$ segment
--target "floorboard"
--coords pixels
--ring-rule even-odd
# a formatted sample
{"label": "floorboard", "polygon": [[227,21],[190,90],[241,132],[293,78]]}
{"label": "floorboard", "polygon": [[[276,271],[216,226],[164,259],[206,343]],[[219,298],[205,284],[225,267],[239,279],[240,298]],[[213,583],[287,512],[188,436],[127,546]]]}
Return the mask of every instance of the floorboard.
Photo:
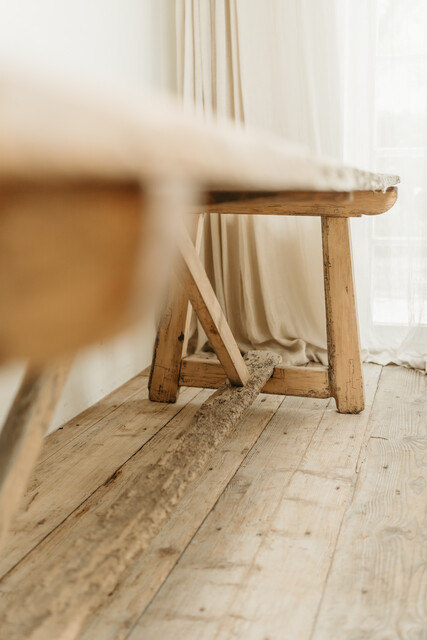
{"label": "floorboard", "polygon": [[[120,404],[116,397],[112,400],[114,408],[109,411],[104,409],[105,403],[100,404],[100,413],[97,420],[94,411],[79,418],[79,434],[71,425],[63,430],[65,436],[62,447],[58,446],[58,438],[47,437],[42,457],[33,474],[21,508],[14,522],[1,556],[0,565],[0,577],[6,573],[113,475],[120,466],[124,463],[185,406],[198,393],[198,389],[185,389],[175,405],[150,403],[147,398],[147,378],[135,378],[129,386],[135,391]],[[74,432],[72,439],[66,432]]]}
{"label": "floorboard", "polygon": [[209,516],[155,598],[130,635],[129,640],[160,638],[252,638],[303,639],[309,637],[335,546],[346,504],[352,489],[352,479],[376,390],[381,368],[373,365],[366,368],[366,410],[360,415],[337,415],[333,400],[296,399],[288,398],[280,407],[215,508]]}
{"label": "floorboard", "polygon": [[262,432],[284,399],[279,396],[267,396],[262,394],[255,402],[245,418],[238,424],[224,443],[213,456],[211,462],[199,479],[186,492],[169,520],[144,553],[132,565],[123,577],[112,598],[101,608],[86,627],[82,640],[121,640],[133,626],[169,574],[224,490]]}
{"label": "floorboard", "polygon": [[345,516],[312,640],[329,640],[334,634],[334,629],[341,629],[342,637],[378,640],[386,638],[427,639],[427,565],[426,561],[427,529],[427,392],[426,377],[415,371],[397,367],[385,367],[369,425],[369,437],[351,503]]}
{"label": "floorboard", "polygon": [[[147,399],[147,377],[139,375],[46,438],[44,449],[0,564],[0,639],[40,638],[44,640],[160,640],[240,638],[262,640],[358,640],[425,639],[427,627],[426,513],[427,475],[427,377],[406,368],[365,365],[367,409],[359,416],[337,414],[334,400],[260,395],[245,417],[220,446],[197,481],[189,487],[147,549],[126,563],[121,561],[102,527],[120,507],[121,497],[133,491],[154,460],[174,446],[176,435],[190,423],[191,417],[211,391],[184,387],[176,405],[151,403]],[[33,621],[47,589],[52,589],[51,576],[73,578],[73,547],[85,555],[91,548],[116,577],[109,592],[82,625],[64,624],[40,635],[24,625],[29,602]],[[68,602],[50,601],[65,621],[73,599],[71,579]]]}

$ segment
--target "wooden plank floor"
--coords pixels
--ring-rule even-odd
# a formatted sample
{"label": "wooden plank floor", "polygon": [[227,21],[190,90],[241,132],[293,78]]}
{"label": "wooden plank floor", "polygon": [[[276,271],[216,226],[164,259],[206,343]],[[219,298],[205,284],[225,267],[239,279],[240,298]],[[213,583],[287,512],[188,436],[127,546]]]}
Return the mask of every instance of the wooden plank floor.
{"label": "wooden plank floor", "polygon": [[[61,632],[43,640],[71,639],[90,640],[159,640],[245,638],[257,640],[427,639],[427,565],[425,552],[427,540],[427,377],[406,368],[365,365],[366,410],[358,416],[337,414],[333,400],[261,395],[246,416],[216,452],[198,480],[192,484],[150,546],[127,566],[107,597],[79,631],[66,621]],[[43,583],[35,588],[53,556],[60,562],[71,538],[99,535],[101,549],[103,530],[93,532],[94,522],[102,522],[138,474],[166,450],[211,391],[188,388],[182,390],[177,405],[149,403],[146,377],[141,374],[45,439],[44,449],[9,540],[0,557],[0,639],[36,637],[25,628],[25,612],[14,618],[10,611],[19,611],[20,597],[34,589],[34,609],[40,599]],[[2,615],[6,621],[7,635],[2,635]]]}

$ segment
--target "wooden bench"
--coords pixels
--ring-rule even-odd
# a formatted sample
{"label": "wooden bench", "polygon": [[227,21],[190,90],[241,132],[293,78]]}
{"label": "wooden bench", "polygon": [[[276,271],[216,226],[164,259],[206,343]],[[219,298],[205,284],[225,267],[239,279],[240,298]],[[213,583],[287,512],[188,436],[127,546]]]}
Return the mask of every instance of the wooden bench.
{"label": "wooden bench", "polygon": [[[0,361],[23,357],[29,362],[26,374],[0,434],[0,536],[4,535],[22,496],[68,372],[73,355],[84,346],[119,332],[141,317],[141,310],[154,308],[148,292],[153,264],[148,257],[159,231],[191,212],[190,235],[183,229],[179,243],[179,278],[171,283],[168,305],[160,323],[151,377],[150,399],[170,402],[176,399],[180,384],[215,387],[227,376],[234,385],[245,385],[248,371],[193,244],[200,238],[203,211],[284,215],[322,215],[326,302],[328,326],[329,373],[277,367],[264,391],[336,398],[339,412],[359,412],[363,407],[363,389],[353,285],[348,217],[385,212],[396,202],[398,178],[363,172],[316,160],[291,146],[260,136],[235,131],[231,126],[202,126],[183,114],[178,106],[139,95],[82,95],[77,88],[60,89],[0,73],[0,318]],[[221,364],[184,358],[188,333],[188,299],[195,310]]]}
{"label": "wooden bench", "polygon": [[[334,396],[339,413],[358,413],[364,409],[364,392],[353,276],[349,218],[384,213],[393,206],[397,198],[397,187],[390,187],[383,191],[334,192],[330,191],[232,192],[209,192],[203,210],[223,214],[320,216],[321,220],[329,370],[278,365],[263,390],[268,393],[326,398]],[[181,251],[186,256],[187,270],[181,273],[182,286],[174,285],[160,322],[151,372],[150,397],[153,401],[175,402],[180,385],[215,388],[227,377],[236,384],[244,384],[244,373],[237,349],[193,245],[187,240]],[[219,363],[199,356],[186,357],[190,315],[189,299],[218,357]],[[197,248],[200,241],[203,219],[200,215],[192,227],[192,234]]]}

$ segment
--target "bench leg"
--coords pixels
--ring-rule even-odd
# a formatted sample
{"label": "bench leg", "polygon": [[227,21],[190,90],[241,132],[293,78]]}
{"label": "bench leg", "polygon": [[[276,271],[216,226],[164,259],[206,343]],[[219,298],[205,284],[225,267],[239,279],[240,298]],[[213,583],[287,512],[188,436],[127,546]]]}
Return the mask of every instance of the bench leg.
{"label": "bench leg", "polygon": [[337,408],[340,413],[358,413],[364,409],[364,393],[357,318],[354,289],[350,237],[349,218],[322,217],[322,236],[327,333],[329,368],[329,381],[331,394],[336,400]]}
{"label": "bench leg", "polygon": [[29,367],[25,375],[3,427],[0,438],[0,547],[3,541],[21,499],[26,489],[29,478],[41,449],[43,437],[49,425],[69,372],[71,364],[71,359],[63,362],[60,366],[53,365],[40,369]]}
{"label": "bench leg", "polygon": [[[174,278],[168,294],[166,304],[159,323],[151,368],[149,384],[149,397],[151,401],[164,402],[176,402],[179,392],[179,382],[181,362],[187,351],[188,338],[192,310],[184,288],[177,278]],[[203,214],[190,216],[188,224],[189,233],[195,245],[196,251],[200,249],[203,227]]]}
{"label": "bench leg", "polygon": [[181,361],[183,356],[184,333],[189,307],[188,297],[180,283],[175,278],[169,290],[165,307],[162,314],[158,328],[150,374],[149,385],[149,397],[151,401],[164,402],[177,402],[179,390],[179,381]]}

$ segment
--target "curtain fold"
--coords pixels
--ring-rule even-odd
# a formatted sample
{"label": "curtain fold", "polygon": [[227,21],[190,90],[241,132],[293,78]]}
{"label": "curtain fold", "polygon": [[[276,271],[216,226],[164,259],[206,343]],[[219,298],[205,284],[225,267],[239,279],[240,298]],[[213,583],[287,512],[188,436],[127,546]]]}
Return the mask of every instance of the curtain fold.
{"label": "curtain fold", "polygon": [[347,163],[369,165],[378,171],[399,173],[401,177],[398,202],[387,214],[352,224],[361,335],[365,360],[383,364],[394,363],[427,370],[427,89],[427,3],[423,0],[375,0],[362,0],[357,3],[349,3],[346,28],[348,35],[346,105],[345,116],[344,158]]}
{"label": "curtain fold", "polygon": [[[375,105],[378,100],[378,20],[384,19],[385,5],[405,3],[401,0],[370,0],[267,0],[176,0],[178,89],[186,106],[197,117],[211,119],[234,118],[237,127],[265,129],[289,140],[304,144],[314,154],[332,157],[369,168],[394,172],[400,168],[398,158],[385,154],[374,134],[379,125],[390,131],[391,116],[383,122]],[[318,218],[235,216],[211,215],[206,223],[203,252],[206,269],[241,349],[266,348],[278,351],[286,364],[303,364],[310,360],[326,363],[326,339],[320,225]],[[394,362],[426,368],[426,352],[421,315],[407,319],[398,327],[393,320],[394,303],[419,311],[421,290],[420,280],[425,279],[425,257],[417,257],[415,292],[397,302],[387,274],[395,258],[396,240],[381,240],[381,234],[394,234],[393,224],[399,225],[407,207],[413,207],[413,184],[402,199],[402,206],[391,223],[360,218],[352,225],[362,343],[365,358],[383,363]],[[206,339],[200,326],[194,323],[190,348],[197,351],[206,346]],[[413,239],[409,238],[398,257],[402,269],[405,253],[407,266]]]}

